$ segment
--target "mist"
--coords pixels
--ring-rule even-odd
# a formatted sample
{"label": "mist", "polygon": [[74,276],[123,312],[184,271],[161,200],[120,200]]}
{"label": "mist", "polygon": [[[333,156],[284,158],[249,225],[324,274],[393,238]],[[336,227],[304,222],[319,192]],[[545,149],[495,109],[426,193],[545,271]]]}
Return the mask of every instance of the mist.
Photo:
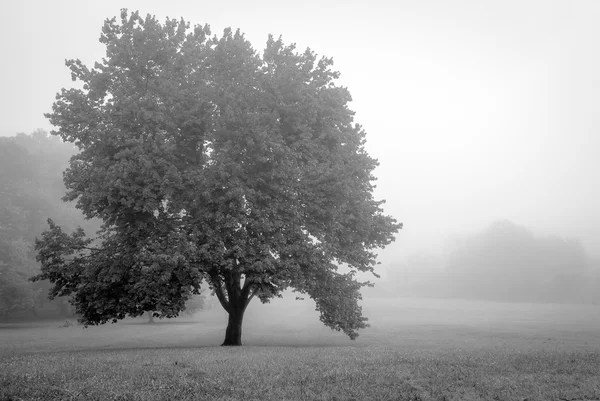
{"label": "mist", "polygon": [[476,233],[456,238],[442,250],[414,252],[402,260],[396,261],[385,268],[385,277],[376,281],[375,288],[366,288],[365,297],[379,298],[384,297],[412,297],[447,298],[501,302],[596,304],[600,303],[597,289],[600,285],[600,261],[589,256],[580,241],[556,236],[541,236],[508,220],[494,222]]}
{"label": "mist", "polygon": [[[352,96],[356,119],[367,131],[367,150],[379,160],[377,197],[387,200],[386,211],[404,223],[404,229],[394,244],[381,253],[381,261],[386,265],[406,260],[411,253],[421,251],[436,253],[454,238],[474,233],[495,221],[507,219],[540,234],[579,239],[589,255],[600,258],[600,190],[596,184],[600,178],[599,95],[600,54],[596,50],[599,31],[600,4],[593,1],[564,2],[540,1],[486,3],[459,1],[449,4],[443,1],[354,3],[347,4],[311,2],[286,6],[268,1],[248,4],[238,3],[224,14],[214,5],[172,4],[158,2],[112,1],[85,5],[65,0],[58,8],[36,0],[2,5],[6,15],[14,15],[2,28],[2,40],[14,62],[1,66],[5,91],[0,106],[5,112],[0,128],[0,136],[52,128],[44,118],[58,89],[73,85],[63,60],[76,57],[89,64],[103,56],[97,37],[102,21],[124,7],[156,14],[159,18],[183,16],[195,23],[209,23],[215,33],[228,26],[239,27],[260,51],[269,33],[332,58]],[[45,68],[42,74],[38,68],[41,59]]]}
{"label": "mist", "polygon": [[2,50],[0,111],[0,399],[68,399],[455,400],[600,400],[600,47],[600,0],[432,0],[192,2],[145,0],[107,0],[100,2],[23,0],[1,3],[0,43]]}
{"label": "mist", "polygon": [[[356,119],[367,131],[367,151],[378,160],[376,198],[386,200],[385,211],[405,224],[395,241],[379,254],[378,278],[364,275],[377,286],[363,290],[366,298],[385,296],[416,296],[542,302],[597,302],[590,289],[597,282],[600,253],[600,164],[599,109],[600,56],[598,50],[600,6],[599,2],[511,1],[498,3],[425,1],[419,2],[378,2],[322,5],[312,1],[286,6],[266,1],[251,4],[238,3],[224,14],[215,5],[171,4],[162,2],[114,1],[83,5],[68,0],[55,7],[36,0],[2,5],[6,15],[14,15],[2,27],[2,40],[12,61],[1,66],[4,90],[0,135],[9,136],[38,129],[52,130],[43,113],[49,111],[56,91],[73,85],[63,60],[76,57],[88,64],[104,56],[96,38],[103,21],[125,7],[155,14],[160,18],[181,16],[197,24],[209,23],[216,34],[228,26],[239,27],[260,51],[269,33],[334,59],[342,83],[351,90]],[[510,240],[493,237],[503,223]],[[481,295],[466,291],[471,286],[483,289]]]}

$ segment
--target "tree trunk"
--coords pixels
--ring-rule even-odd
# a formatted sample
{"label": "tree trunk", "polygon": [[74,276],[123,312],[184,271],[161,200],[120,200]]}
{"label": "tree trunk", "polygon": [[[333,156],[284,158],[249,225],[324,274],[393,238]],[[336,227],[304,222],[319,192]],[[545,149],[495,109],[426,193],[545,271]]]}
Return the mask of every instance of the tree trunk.
{"label": "tree trunk", "polygon": [[150,324],[154,323],[154,321],[153,312],[149,311],[147,311],[148,321],[146,322]]}
{"label": "tree trunk", "polygon": [[247,279],[241,288],[241,273],[235,271],[233,272],[225,271],[223,280],[214,274],[213,281],[216,295],[224,309],[229,313],[225,339],[221,346],[241,346],[242,328],[243,317],[247,306],[256,293],[252,291],[252,283]]}
{"label": "tree trunk", "polygon": [[225,339],[222,346],[241,346],[242,344],[241,340],[242,334],[242,325],[245,308],[236,308],[229,313],[228,325],[227,326]]}

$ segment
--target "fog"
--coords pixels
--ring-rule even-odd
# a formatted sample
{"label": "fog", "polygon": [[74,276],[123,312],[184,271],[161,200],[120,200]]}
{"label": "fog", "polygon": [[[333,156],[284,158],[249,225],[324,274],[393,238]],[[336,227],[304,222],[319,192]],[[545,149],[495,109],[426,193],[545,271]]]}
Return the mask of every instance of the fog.
{"label": "fog", "polygon": [[[529,277],[546,259],[535,256],[543,249],[553,252],[565,246],[565,265],[553,273],[536,272],[551,281],[561,274],[576,274],[581,279],[594,270],[600,254],[600,146],[600,53],[598,49],[600,8],[598,1],[418,1],[325,2],[309,0],[293,4],[271,1],[229,2],[225,11],[219,3],[139,1],[68,2],[25,1],[4,3],[0,7],[3,15],[11,15],[0,27],[3,54],[0,135],[7,136],[40,128],[52,130],[42,113],[49,112],[56,92],[73,85],[63,60],[77,57],[89,65],[104,55],[98,39],[103,19],[117,15],[122,7],[163,17],[182,18],[198,24],[210,23],[214,34],[229,26],[241,29],[259,51],[270,33],[282,36],[286,43],[296,42],[300,51],[306,46],[333,59],[353,97],[356,119],[367,131],[367,149],[379,162],[376,197],[388,200],[384,210],[405,224],[394,243],[380,253],[382,286],[386,291],[414,293],[422,281],[430,283],[422,292],[435,292],[462,279],[446,276],[458,257],[480,266],[461,244],[477,242],[495,222],[505,222],[516,230],[523,229],[528,248],[517,262],[501,259],[513,249],[500,246],[500,260],[505,260],[514,278]],[[540,288],[526,300],[547,300]],[[492,246],[484,248],[487,257],[498,250]],[[554,245],[539,245],[554,235]],[[531,269],[524,269],[523,260],[532,260]],[[406,282],[414,282],[415,287],[407,289]]]}

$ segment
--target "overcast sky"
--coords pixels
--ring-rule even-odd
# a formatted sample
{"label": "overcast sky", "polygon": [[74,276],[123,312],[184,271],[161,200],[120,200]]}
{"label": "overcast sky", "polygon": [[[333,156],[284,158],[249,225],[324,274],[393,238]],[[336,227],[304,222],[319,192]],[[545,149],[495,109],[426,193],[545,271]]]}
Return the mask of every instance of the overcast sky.
{"label": "overcast sky", "polygon": [[600,7],[600,1],[589,0],[491,1],[476,0],[350,1],[306,0],[293,2],[265,0],[214,2],[172,0],[168,1],[32,1],[1,2],[0,13],[5,16],[0,27],[1,55],[0,135],[31,132],[37,128],[52,129],[42,114],[50,111],[56,92],[73,84],[63,60],[77,57],[90,66],[105,54],[98,40],[104,19],[118,15],[122,7],[156,15],[160,19],[182,17],[194,24],[207,24],[220,36],[224,27],[240,28],[258,51],[263,48],[269,33],[334,59],[336,68],[342,73],[341,83],[350,89],[357,121],[366,128],[370,154],[379,159],[377,197],[387,199],[386,211],[406,224],[395,243],[381,255],[384,265],[417,249],[440,250],[453,235],[480,230],[496,219],[509,219],[542,235],[551,233],[581,239],[589,253],[600,258]]}

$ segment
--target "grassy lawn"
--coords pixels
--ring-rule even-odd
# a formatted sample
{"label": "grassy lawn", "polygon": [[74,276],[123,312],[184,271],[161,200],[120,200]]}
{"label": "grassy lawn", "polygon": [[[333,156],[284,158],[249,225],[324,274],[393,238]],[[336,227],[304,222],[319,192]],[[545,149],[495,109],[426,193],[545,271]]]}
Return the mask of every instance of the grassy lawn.
{"label": "grassy lawn", "polygon": [[149,325],[137,320],[85,329],[79,326],[61,327],[63,322],[0,325],[0,400],[356,400],[600,400],[600,307],[520,304],[500,304],[475,302],[398,299],[394,300],[366,300],[364,309],[372,324],[356,342],[322,327],[309,303],[254,305],[245,320],[244,348],[217,348],[223,336],[226,316],[219,310],[201,312],[194,317]]}

